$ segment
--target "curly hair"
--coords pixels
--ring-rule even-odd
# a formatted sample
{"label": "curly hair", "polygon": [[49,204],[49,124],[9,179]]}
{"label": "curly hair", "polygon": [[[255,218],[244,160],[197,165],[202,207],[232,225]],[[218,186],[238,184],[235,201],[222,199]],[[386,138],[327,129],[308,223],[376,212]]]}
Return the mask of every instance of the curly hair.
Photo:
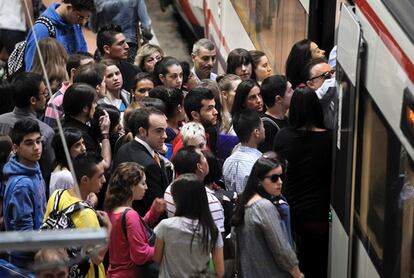
{"label": "curly hair", "polygon": [[105,198],[104,207],[106,211],[111,211],[120,206],[124,204],[133,197],[133,188],[143,179],[144,175],[144,167],[134,162],[126,162],[120,164],[114,171],[109,181],[108,187]]}

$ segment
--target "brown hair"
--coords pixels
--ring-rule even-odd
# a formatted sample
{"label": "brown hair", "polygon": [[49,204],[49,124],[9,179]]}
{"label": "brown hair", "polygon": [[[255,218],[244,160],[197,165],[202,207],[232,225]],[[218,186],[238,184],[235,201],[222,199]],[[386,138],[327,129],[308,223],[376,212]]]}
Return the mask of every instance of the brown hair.
{"label": "brown hair", "polygon": [[39,55],[37,50],[35,53],[31,71],[35,73],[41,74],[45,78],[47,77],[51,86],[52,93],[56,91],[62,82],[69,79],[66,69],[66,64],[68,59],[68,55],[66,51],[62,45],[54,38],[49,37],[39,41],[39,47],[40,51],[46,70],[47,75],[45,77],[42,69]]}
{"label": "brown hair", "polygon": [[132,188],[138,184],[143,178],[144,174],[144,168],[137,163],[133,162],[126,162],[118,165],[118,166],[114,171],[109,181],[108,187],[105,198],[104,207],[106,211],[112,211],[117,207],[122,205],[132,198],[133,194]]}

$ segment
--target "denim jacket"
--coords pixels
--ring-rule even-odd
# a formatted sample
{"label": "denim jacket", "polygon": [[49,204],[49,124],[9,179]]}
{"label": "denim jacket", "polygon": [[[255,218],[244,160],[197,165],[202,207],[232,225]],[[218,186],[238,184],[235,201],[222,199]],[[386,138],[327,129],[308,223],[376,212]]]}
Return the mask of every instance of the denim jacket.
{"label": "denim jacket", "polygon": [[105,25],[112,24],[119,25],[122,29],[122,31],[125,36],[128,43],[136,43],[137,40],[136,35],[137,25],[140,20],[144,28],[148,28],[151,24],[151,20],[147,11],[147,8],[144,0],[95,0],[96,13],[92,13],[90,20],[90,26],[93,31],[96,32]]}

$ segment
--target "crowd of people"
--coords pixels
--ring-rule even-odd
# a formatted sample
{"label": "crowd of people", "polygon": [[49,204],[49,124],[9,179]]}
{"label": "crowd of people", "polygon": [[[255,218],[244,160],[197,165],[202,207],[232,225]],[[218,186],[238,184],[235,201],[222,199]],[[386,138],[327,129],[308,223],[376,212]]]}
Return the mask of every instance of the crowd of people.
{"label": "crowd of people", "polygon": [[[135,30],[137,14],[119,1],[64,0],[48,7],[41,16],[47,20],[37,20],[27,36],[22,66],[1,80],[0,154],[0,224],[3,231],[37,231],[59,213],[74,205],[83,207],[69,215],[75,229],[106,227],[108,238],[107,243],[96,250],[78,272],[62,263],[70,264],[71,254],[65,249],[43,249],[38,252],[11,250],[0,257],[18,269],[32,272],[34,263],[59,262],[51,269],[36,271],[38,277],[135,277],[231,277],[236,273],[241,277],[327,277],[330,185],[332,157],[332,139],[338,98],[335,86],[334,65],[326,60],[325,52],[309,39],[302,40],[293,45],[286,63],[286,75],[275,75],[265,52],[239,48],[232,50],[227,57],[226,73],[215,74],[217,50],[213,41],[203,38],[194,43],[191,53],[193,66],[165,54],[168,50],[152,44],[137,45]],[[96,32],[97,54],[88,53],[80,25],[91,16]],[[151,38],[151,22],[143,1],[124,1],[137,3],[139,16],[143,21],[143,35]],[[17,65],[12,54],[6,65]]]}

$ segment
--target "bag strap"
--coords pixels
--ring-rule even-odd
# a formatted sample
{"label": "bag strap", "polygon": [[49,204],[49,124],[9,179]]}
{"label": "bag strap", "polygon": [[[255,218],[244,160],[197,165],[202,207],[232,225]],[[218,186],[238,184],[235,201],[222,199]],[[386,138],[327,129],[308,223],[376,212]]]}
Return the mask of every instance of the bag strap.
{"label": "bag strap", "polygon": [[58,207],[60,200],[61,197],[64,191],[65,190],[58,190],[55,196],[52,210],[58,211]]}
{"label": "bag strap", "polygon": [[[88,208],[92,209],[92,207],[85,202],[83,201],[78,201],[74,203],[61,211],[61,213],[63,213],[67,215],[67,216],[71,216],[74,213],[82,209]],[[58,190],[54,200],[53,210],[58,211],[59,211],[58,207],[61,197],[66,189],[62,190]]]}
{"label": "bag strap", "polygon": [[122,215],[121,223],[121,227],[124,235],[125,235],[126,239],[128,240],[127,232],[126,221],[126,215],[129,210],[130,210],[132,209],[128,208],[126,209],[125,209]]}
{"label": "bag strap", "polygon": [[40,16],[35,22],[35,24],[38,23],[44,24],[47,27],[49,34],[50,37],[54,38],[56,37],[56,33],[55,28],[53,24],[50,19],[44,16]]}
{"label": "bag strap", "polygon": [[262,116],[262,120],[263,124],[265,122],[272,124],[275,128],[276,127],[279,132],[280,128],[275,121],[274,121],[270,118],[266,116]]}
{"label": "bag strap", "polygon": [[240,274],[240,262],[239,253],[240,255],[238,235],[237,228],[235,228],[234,231],[235,239],[234,243],[235,251],[235,257],[234,261],[233,268],[234,277],[241,277]]}

